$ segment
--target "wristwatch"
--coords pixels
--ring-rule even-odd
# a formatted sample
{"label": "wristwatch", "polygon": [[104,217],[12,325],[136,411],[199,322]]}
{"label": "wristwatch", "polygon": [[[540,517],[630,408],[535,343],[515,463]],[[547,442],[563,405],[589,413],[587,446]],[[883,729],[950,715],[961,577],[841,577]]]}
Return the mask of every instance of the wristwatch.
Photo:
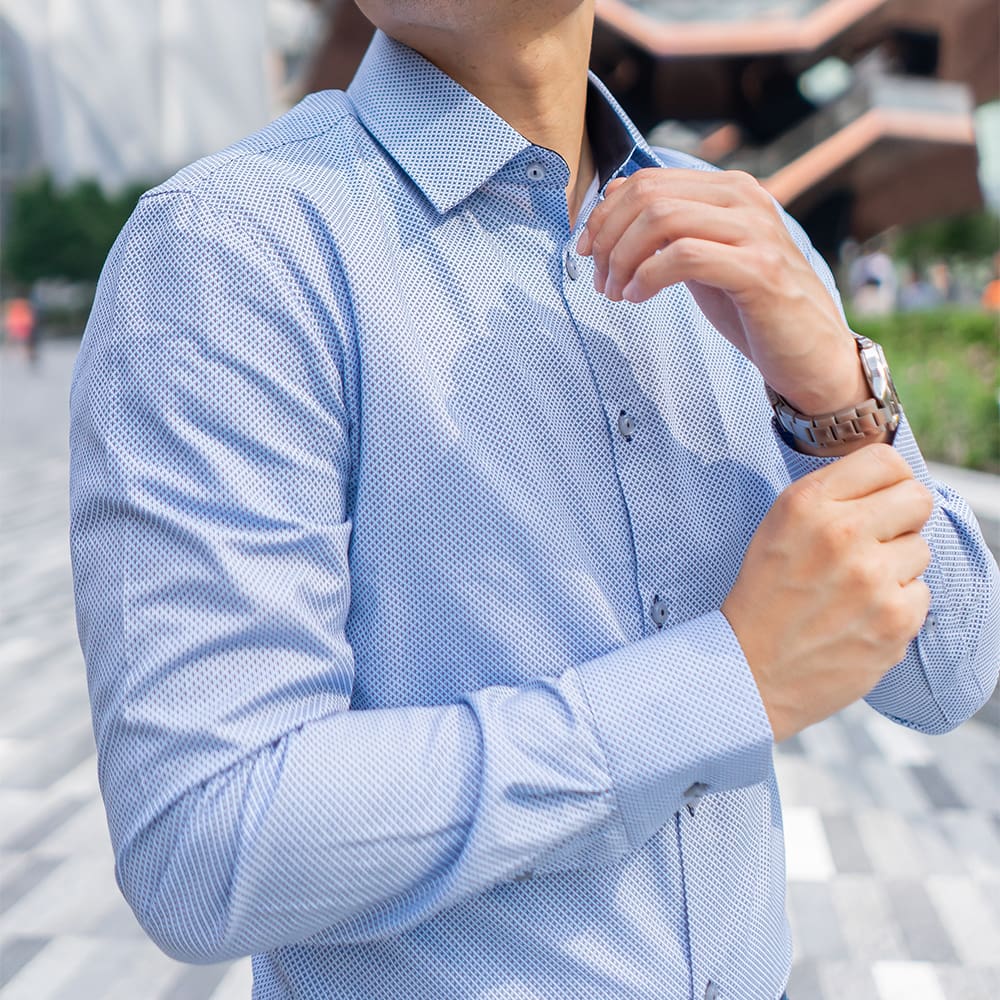
{"label": "wristwatch", "polygon": [[895,432],[903,413],[884,353],[880,345],[868,338],[854,333],[864,374],[873,396],[859,405],[832,413],[818,416],[808,416],[794,409],[786,399],[766,385],[767,394],[781,428],[794,439],[819,448],[834,448],[841,444],[880,436],[884,431]]}

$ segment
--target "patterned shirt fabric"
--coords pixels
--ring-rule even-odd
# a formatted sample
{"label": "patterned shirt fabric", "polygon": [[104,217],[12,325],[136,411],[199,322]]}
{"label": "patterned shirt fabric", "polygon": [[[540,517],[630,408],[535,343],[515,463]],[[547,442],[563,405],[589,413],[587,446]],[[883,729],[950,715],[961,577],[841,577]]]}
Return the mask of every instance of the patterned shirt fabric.
{"label": "patterned shirt fabric", "polygon": [[[167,953],[194,963],[254,954],[254,997],[372,1000],[778,999],[790,969],[781,815],[768,719],[739,645],[720,610],[754,530],[785,486],[823,463],[793,451],[775,430],[759,373],[708,323],[682,285],[639,305],[605,300],[592,286],[592,263],[573,249],[594,197],[571,230],[566,207],[567,164],[529,141],[418,54],[378,33],[350,91],[314,94],[259,133],[188,168],[143,198],[109,256],[78,363],[72,393],[72,540],[77,604],[117,878],[144,928]],[[932,614],[907,656],[868,697],[872,707],[915,729],[940,733],[962,722],[985,701],[997,678],[997,572],[965,502],[939,485],[930,525]],[[587,112],[601,183],[647,166],[699,166],[685,155],[650,148],[595,78]],[[933,486],[905,421],[895,443],[922,481]],[[831,286],[830,274],[792,221],[794,237]],[[761,614],[780,614],[761,593]]]}

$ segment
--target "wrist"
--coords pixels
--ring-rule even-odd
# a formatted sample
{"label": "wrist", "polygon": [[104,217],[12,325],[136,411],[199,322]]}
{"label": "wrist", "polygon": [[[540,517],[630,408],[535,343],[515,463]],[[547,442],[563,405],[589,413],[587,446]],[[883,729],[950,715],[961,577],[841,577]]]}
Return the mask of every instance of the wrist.
{"label": "wrist", "polygon": [[[824,387],[827,395],[814,391],[805,407],[799,402],[805,395],[799,391],[792,401],[768,385],[767,390],[778,424],[795,448],[807,454],[823,457],[839,457],[869,444],[890,442],[901,415],[901,409],[884,354],[880,346],[867,338],[852,334],[854,355],[854,372],[835,383],[828,383],[832,388]],[[815,407],[826,405],[829,399],[847,399],[851,401],[839,408],[817,412]]]}

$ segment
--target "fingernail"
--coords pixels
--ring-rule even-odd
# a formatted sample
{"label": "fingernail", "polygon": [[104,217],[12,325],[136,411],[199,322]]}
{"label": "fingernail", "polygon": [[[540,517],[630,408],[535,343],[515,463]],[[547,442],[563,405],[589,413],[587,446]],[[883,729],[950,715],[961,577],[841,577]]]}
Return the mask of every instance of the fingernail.
{"label": "fingernail", "polygon": [[631,302],[639,302],[642,298],[641,291],[636,281],[631,281],[625,287],[622,292],[622,298]]}
{"label": "fingernail", "polygon": [[588,232],[585,228],[578,240],[576,249],[578,254],[586,257],[587,253]]}

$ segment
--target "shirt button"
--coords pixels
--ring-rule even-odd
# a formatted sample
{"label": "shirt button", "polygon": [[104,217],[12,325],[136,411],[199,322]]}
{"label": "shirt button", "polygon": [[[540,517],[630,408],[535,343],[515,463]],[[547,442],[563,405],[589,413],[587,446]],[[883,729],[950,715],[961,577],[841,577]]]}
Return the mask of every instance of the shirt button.
{"label": "shirt button", "polygon": [[618,430],[621,435],[626,441],[630,441],[635,435],[635,423],[632,417],[623,410],[621,410],[617,423]]}
{"label": "shirt button", "polygon": [[565,256],[565,270],[568,277],[574,281],[578,279],[578,266],[570,251],[567,250]]}
{"label": "shirt button", "polygon": [[546,174],[544,166],[540,163],[533,163],[528,166],[526,172],[528,179],[534,182],[540,182],[545,178]]}
{"label": "shirt button", "polygon": [[713,982],[709,981],[706,987],[704,996],[705,1000],[719,1000],[720,994],[718,987]]}
{"label": "shirt button", "polygon": [[667,602],[655,597],[650,609],[650,616],[657,628],[662,628],[667,619],[668,611]]}
{"label": "shirt button", "polygon": [[709,786],[702,782],[694,782],[684,793],[683,795],[689,814],[693,816],[697,805],[702,797],[708,790]]}

